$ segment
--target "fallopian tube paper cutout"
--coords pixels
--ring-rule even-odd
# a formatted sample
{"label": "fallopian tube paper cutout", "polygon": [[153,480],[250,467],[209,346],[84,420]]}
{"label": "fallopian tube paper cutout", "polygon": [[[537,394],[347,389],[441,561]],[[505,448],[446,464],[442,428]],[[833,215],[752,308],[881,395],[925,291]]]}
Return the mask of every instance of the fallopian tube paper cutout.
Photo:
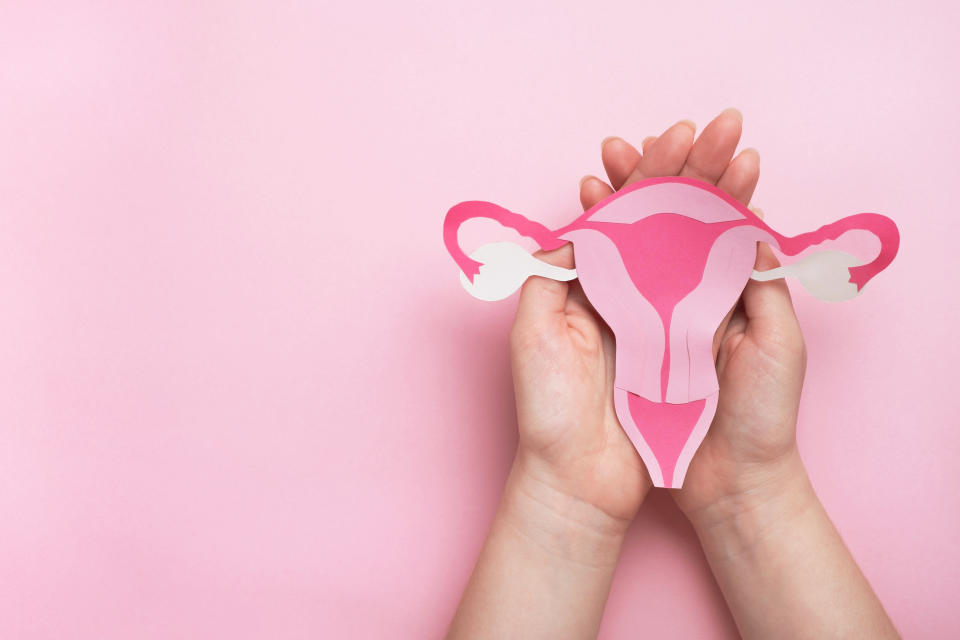
{"label": "fallopian tube paper cutout", "polygon": [[[469,293],[482,300],[501,300],[515,291],[530,274],[564,281],[579,278],[585,294],[616,335],[616,361],[614,401],[617,416],[647,466],[655,486],[680,488],[692,457],[702,441],[716,411],[719,390],[712,350],[713,335],[751,277],[761,281],[793,276],[813,295],[830,302],[854,298],[868,281],[892,262],[899,248],[899,231],[891,219],[872,212],[849,216],[811,232],[789,237],[778,234],[746,207],[712,185],[688,178],[670,177],[639,181],[602,200],[566,227],[553,230],[492,203],[480,201],[461,202],[449,210],[444,221],[444,244],[462,272],[461,281]],[[486,244],[468,257],[458,245],[459,225],[472,218],[490,218],[536,241],[545,251],[573,242],[576,270],[547,265],[513,243]],[[790,265],[763,272],[754,271],[757,241],[768,242],[788,257],[853,230],[865,230],[880,239],[879,253],[867,264],[844,252],[824,249]]]}

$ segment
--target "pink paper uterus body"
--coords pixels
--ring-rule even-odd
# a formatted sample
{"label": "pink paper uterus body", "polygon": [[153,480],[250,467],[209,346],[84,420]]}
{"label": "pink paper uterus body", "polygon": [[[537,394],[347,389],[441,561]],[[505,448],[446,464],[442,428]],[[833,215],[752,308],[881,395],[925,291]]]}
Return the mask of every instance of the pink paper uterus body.
{"label": "pink paper uterus body", "polygon": [[619,221],[612,211],[583,222],[583,226],[560,236],[573,243],[578,277],[588,298],[616,335],[615,407],[620,422],[645,461],[655,486],[681,486],[688,466],[715,413],[719,390],[712,349],[715,331],[738,298],[754,267],[756,240],[768,238],[764,231],[751,225],[734,209],[718,199],[710,208],[700,207],[688,214],[656,213],[632,222]]}

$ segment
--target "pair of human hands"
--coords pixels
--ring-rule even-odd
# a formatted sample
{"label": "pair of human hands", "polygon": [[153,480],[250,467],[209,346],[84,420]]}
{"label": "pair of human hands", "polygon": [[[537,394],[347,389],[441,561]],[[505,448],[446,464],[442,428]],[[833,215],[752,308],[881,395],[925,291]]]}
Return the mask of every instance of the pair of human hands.
{"label": "pair of human hands", "polygon": [[[449,638],[524,637],[577,638],[597,637],[627,528],[652,485],[646,468],[617,419],[613,403],[615,337],[590,305],[578,283],[565,283],[533,276],[523,286],[510,339],[520,436],[517,453],[496,515],[448,633]],[[820,503],[797,454],[795,428],[806,358],[804,344],[787,287],[781,279],[765,282],[750,281],[716,333],[713,346],[720,386],[714,422],[690,464],[682,488],[670,491],[680,509],[688,516],[741,634],[746,638],[866,637],[898,638],[896,630]],[[609,184],[591,176],[581,181],[580,200],[587,209],[626,184],[649,177],[681,175],[710,182],[747,205],[759,179],[758,155],[749,149],[734,157],[743,122],[736,110],[727,110],[714,119],[696,140],[693,124],[682,121],[642,144],[642,153],[618,137],[604,140],[602,154]],[[537,256],[560,267],[574,268],[575,250],[570,245]],[[759,244],[755,268],[765,270],[778,266],[770,247]]]}
{"label": "pair of human hands", "polygon": [[[517,460],[522,472],[557,493],[594,508],[605,529],[626,530],[652,485],[645,466],[619,422],[613,406],[614,336],[587,300],[580,285],[532,277],[523,286],[510,341],[520,434]],[[782,280],[748,283],[740,299],[719,328],[714,339],[714,354],[720,386],[718,406],[711,428],[690,464],[683,487],[671,492],[678,506],[695,523],[717,520],[751,507],[751,501],[801,468],[796,450],[795,427],[806,360],[805,348],[788,289]],[[715,118],[696,139],[694,123],[681,120],[658,136],[645,139],[639,150],[620,138],[606,138],[602,144],[602,159],[609,183],[588,175],[580,183],[580,201],[586,210],[621,187],[649,177],[682,176],[708,181],[747,206],[759,180],[759,155],[751,148],[734,155],[742,133],[742,115],[730,108]],[[567,268],[575,267],[573,246],[537,254],[541,260]],[[759,244],[755,269],[766,270],[779,265],[768,245]]]}

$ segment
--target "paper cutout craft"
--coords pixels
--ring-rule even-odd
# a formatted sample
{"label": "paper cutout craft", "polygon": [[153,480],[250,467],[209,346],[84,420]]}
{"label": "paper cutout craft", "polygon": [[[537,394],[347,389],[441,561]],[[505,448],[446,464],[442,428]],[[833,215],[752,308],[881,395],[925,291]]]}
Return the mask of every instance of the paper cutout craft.
{"label": "paper cutout craft", "polygon": [[[586,296],[613,331],[616,341],[615,408],[618,419],[646,464],[655,487],[681,487],[690,462],[715,416],[719,390],[712,350],[713,336],[750,278],[762,281],[794,276],[815,297],[833,302],[855,297],[869,280],[891,263],[899,248],[899,233],[894,221],[877,213],[859,213],[793,238],[779,234],[743,205],[713,185],[679,176],[641,180],[602,200],[564,228],[553,230],[489,202],[468,201],[450,208],[444,222],[444,245],[462,271],[461,280],[469,293],[482,300],[498,300],[509,296],[532,274],[564,281],[578,277]],[[562,269],[542,262],[514,243],[485,244],[468,258],[458,244],[458,229],[467,219],[490,218],[531,238],[545,251],[573,243],[576,269]],[[854,230],[865,230],[879,239],[879,252],[869,263],[843,251],[823,250],[786,266],[763,272],[754,271],[757,241],[767,242],[789,257]]]}

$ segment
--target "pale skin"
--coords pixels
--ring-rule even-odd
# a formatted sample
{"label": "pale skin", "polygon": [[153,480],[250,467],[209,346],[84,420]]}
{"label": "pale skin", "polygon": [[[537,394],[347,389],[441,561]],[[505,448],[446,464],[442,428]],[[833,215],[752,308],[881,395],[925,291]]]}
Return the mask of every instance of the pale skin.
{"label": "pale skin", "polygon": [[[523,286],[510,339],[520,441],[497,514],[448,633],[448,638],[596,638],[625,533],[652,485],[645,467],[617,420],[613,406],[614,338],[589,304],[579,286],[532,276]],[[795,429],[806,360],[804,342],[786,285],[781,281],[750,282],[718,331],[713,345],[721,388],[716,418],[690,466],[682,489],[669,491],[694,528],[743,638],[898,638],[898,634],[816,496],[797,450]],[[728,108],[696,136],[693,122],[681,121],[636,148],[618,137],[602,141],[602,159],[609,182],[588,175],[580,183],[580,200],[585,209],[624,186],[648,177],[681,175],[705,180],[747,205],[759,180],[759,155],[751,148],[734,155],[741,136],[742,115]],[[560,267],[575,267],[570,245],[537,256]],[[760,244],[755,268],[763,271],[779,265],[770,248]]]}

